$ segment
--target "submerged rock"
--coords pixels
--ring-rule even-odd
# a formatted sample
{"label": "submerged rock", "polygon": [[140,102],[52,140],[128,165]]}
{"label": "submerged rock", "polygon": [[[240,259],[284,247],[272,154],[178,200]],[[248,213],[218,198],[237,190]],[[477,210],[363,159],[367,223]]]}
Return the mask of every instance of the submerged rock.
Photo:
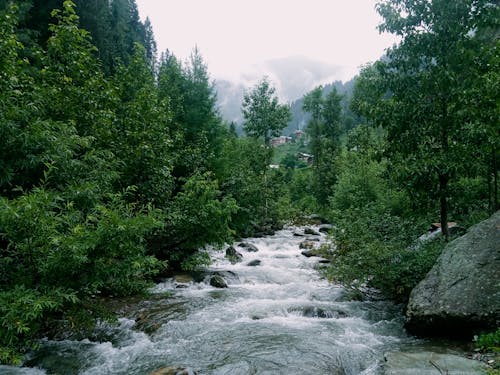
{"label": "submerged rock", "polygon": [[320,307],[311,306],[303,307],[302,314],[304,317],[319,318],[343,318],[348,317],[346,313],[342,311],[330,310],[326,310]]}
{"label": "submerged rock", "polygon": [[479,375],[485,373],[486,366],[481,362],[450,354],[440,354],[432,352],[423,351],[421,352],[390,352],[385,354],[384,375],[432,375],[437,374],[460,375],[466,374],[469,375]]}
{"label": "submerged rock", "polygon": [[302,249],[313,249],[315,247],[315,243],[311,241],[305,240],[299,244],[299,248]]}
{"label": "submerged rock", "polygon": [[243,258],[242,254],[236,251],[236,249],[232,246],[231,246],[227,248],[226,251],[225,257],[229,259],[231,263],[235,264],[233,263],[241,262]]}
{"label": "submerged rock", "polygon": [[167,367],[161,368],[150,373],[149,375],[196,375],[197,373],[193,370],[189,368],[185,368],[170,366],[172,367]]}
{"label": "submerged rock", "polygon": [[247,262],[247,266],[259,266],[261,264],[261,260],[256,259],[258,260],[253,260],[248,263]]}
{"label": "submerged rock", "polygon": [[217,288],[227,288],[228,286],[226,282],[222,276],[218,275],[213,275],[210,279],[210,285]]}
{"label": "submerged rock", "polygon": [[242,248],[243,248],[248,252],[258,252],[258,248],[255,245],[243,242],[237,245]]}
{"label": "submerged rock", "polygon": [[181,273],[182,274],[177,274],[173,276],[173,278],[176,284],[188,284],[194,282],[194,280],[193,276],[189,274]]}
{"label": "submerged rock", "polygon": [[304,250],[300,253],[304,256],[309,258],[310,257],[321,257],[321,255],[319,249],[310,249],[308,250]]}
{"label": "submerged rock", "polygon": [[322,224],[321,226],[320,224],[319,231],[321,233],[330,233],[332,231],[333,227],[333,225],[329,224]]}
{"label": "submerged rock", "polygon": [[496,330],[500,321],[500,210],[490,218],[470,228],[467,234],[449,243],[445,248],[434,266],[424,279],[414,289],[411,293],[407,309],[407,328],[412,332],[419,335],[437,335],[455,337],[461,336],[470,338],[473,333],[483,330]]}
{"label": "submerged rock", "polygon": [[319,242],[321,241],[320,238],[316,237],[308,237],[307,236],[306,241],[313,242]]}
{"label": "submerged rock", "polygon": [[307,235],[311,235],[318,236],[321,235],[316,231],[311,228],[308,227],[304,229],[304,233]]}

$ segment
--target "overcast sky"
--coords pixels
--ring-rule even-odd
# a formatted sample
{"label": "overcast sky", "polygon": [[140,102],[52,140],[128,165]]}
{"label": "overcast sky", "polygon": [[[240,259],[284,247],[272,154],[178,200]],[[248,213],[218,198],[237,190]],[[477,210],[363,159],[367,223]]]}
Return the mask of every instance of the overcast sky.
{"label": "overcast sky", "polygon": [[380,35],[376,27],[381,20],[375,10],[376,0],[137,0],[141,18],[149,17],[153,25],[159,52],[168,49],[181,59],[186,59],[194,46],[198,46],[207,64],[212,78],[235,80],[260,66],[260,72],[266,74],[261,65],[267,61],[292,57],[305,57],[331,67],[338,79],[346,80],[353,77],[361,65],[377,60],[383,53],[384,49],[392,45],[396,38],[387,34]]}

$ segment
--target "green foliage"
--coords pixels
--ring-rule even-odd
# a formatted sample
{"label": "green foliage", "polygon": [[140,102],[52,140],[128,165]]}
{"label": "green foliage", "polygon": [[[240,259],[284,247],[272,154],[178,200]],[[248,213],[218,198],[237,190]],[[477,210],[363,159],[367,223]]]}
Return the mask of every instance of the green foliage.
{"label": "green foliage", "polygon": [[27,289],[24,285],[20,285],[8,290],[0,290],[0,363],[9,363],[20,364],[22,359],[21,354],[35,347],[36,343],[35,339],[47,328],[47,319],[51,316],[62,311],[63,307],[77,303],[78,299],[73,292],[62,289],[53,289],[49,291],[43,291],[35,289]]}
{"label": "green foliage", "polygon": [[242,109],[244,120],[244,129],[247,135],[256,138],[260,138],[264,140],[264,144],[269,146],[271,138],[279,136],[291,117],[290,109],[287,105],[279,104],[278,98],[275,92],[275,89],[265,77],[248,93],[245,94],[242,105]]}
{"label": "green foliage", "polygon": [[[449,185],[475,165],[476,140],[466,137],[470,117],[463,101],[464,93],[470,92],[471,87],[482,86],[481,74],[476,68],[478,64],[483,67],[484,73],[496,70],[486,62],[492,56],[482,51],[489,50],[495,37],[481,38],[485,29],[499,29],[499,8],[491,5],[491,1],[459,0],[451,8],[448,1],[440,0],[419,3],[400,0],[384,0],[376,6],[384,20],[379,29],[399,35],[403,38],[399,45],[388,51],[386,62],[379,62],[371,69],[365,69],[362,87],[364,92],[357,106],[364,115],[371,116],[374,123],[383,125],[388,131],[388,147],[394,163],[399,165],[401,181],[408,181],[412,189],[423,191],[425,195],[439,199],[440,215],[444,235],[447,236]],[[493,110],[490,105],[488,113],[493,116]],[[376,89],[377,85],[384,89]]]}
{"label": "green foliage", "polygon": [[500,328],[494,332],[482,334],[474,338],[476,348],[486,351],[500,352]]}
{"label": "green foliage", "polygon": [[206,262],[201,254],[196,254],[199,249],[208,244],[221,246],[230,240],[232,232],[230,228],[231,217],[237,208],[234,199],[226,196],[222,197],[217,182],[211,178],[209,174],[201,175],[197,174],[193,176],[183,185],[182,189],[173,199],[170,206],[166,212],[164,226],[161,231],[157,234],[155,254],[162,259],[167,259],[171,265],[183,265],[188,268],[194,268],[196,259],[202,260],[202,264]]}
{"label": "green foliage", "polygon": [[337,182],[334,188],[335,194],[330,201],[330,219],[335,225],[333,236],[335,240],[335,248],[332,252],[332,266],[326,271],[329,278],[354,286],[366,285],[380,289],[388,298],[405,302],[412,289],[425,275],[434,263],[443,245],[437,242],[415,246],[414,240],[427,230],[427,221],[414,213],[410,214],[410,202],[405,192],[395,188],[387,178],[387,160],[378,161],[380,149],[384,147],[383,136],[360,127],[351,131],[346,142],[349,147],[338,161],[340,171]]}
{"label": "green foliage", "polygon": [[411,291],[423,278],[433,265],[444,245],[441,241],[426,243],[414,248],[412,243],[419,235],[425,231],[425,222],[418,223],[393,214],[390,210],[371,203],[362,207],[349,209],[332,213],[336,226],[333,235],[335,239],[336,247],[332,254],[332,265],[327,271],[327,276],[331,279],[357,287],[365,285],[379,289],[385,296],[394,300],[405,302]]}
{"label": "green foliage", "polygon": [[314,194],[320,206],[325,206],[329,198],[333,193],[332,188],[336,181],[337,174],[335,170],[335,160],[339,153],[340,138],[340,124],[342,113],[342,109],[341,104],[342,98],[337,92],[335,87],[323,98],[323,88],[319,86],[303,97],[303,110],[311,113],[312,117],[306,129],[310,139],[310,145],[314,158],[313,168],[314,190]]}
{"label": "green foliage", "polygon": [[128,189],[134,185],[133,193],[130,198],[143,203],[152,203],[159,208],[165,208],[171,196],[174,184],[171,172],[173,166],[169,128],[171,124],[171,119],[167,101],[160,98],[155,86],[154,74],[148,64],[144,48],[136,44],[136,50],[129,65],[119,67],[115,79],[119,101],[109,146],[115,155],[121,161],[118,168],[120,175],[117,185],[118,190]]}

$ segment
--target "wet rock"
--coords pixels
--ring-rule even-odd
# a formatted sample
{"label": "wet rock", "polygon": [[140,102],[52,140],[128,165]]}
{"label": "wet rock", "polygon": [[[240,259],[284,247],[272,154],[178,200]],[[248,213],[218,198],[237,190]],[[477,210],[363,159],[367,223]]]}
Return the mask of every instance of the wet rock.
{"label": "wet rock", "polygon": [[[332,319],[344,318],[348,316],[344,311],[336,310],[326,310],[320,307],[312,306],[307,306],[299,310],[302,314],[302,316],[306,317],[315,318]],[[291,311],[297,311],[296,309]]]}
{"label": "wet rock", "polygon": [[316,237],[307,237],[306,241],[313,242],[320,242],[320,238]]}
{"label": "wet rock", "polygon": [[449,243],[445,248],[434,266],[424,279],[415,287],[411,293],[407,309],[407,328],[413,333],[420,335],[460,336],[470,338],[475,332],[482,331],[495,330],[500,320],[500,271],[500,210],[490,218],[470,228],[467,234]]}
{"label": "wet rock", "polygon": [[258,252],[258,248],[255,245],[243,242],[237,245],[242,248],[243,248],[248,252]]}
{"label": "wet rock", "polygon": [[322,224],[328,224],[328,220],[327,220],[323,217],[317,214],[312,214],[306,217],[306,218],[309,223],[317,225]]}
{"label": "wet rock", "polygon": [[189,368],[184,368],[172,366],[171,367],[167,367],[161,368],[150,373],[149,375],[196,375],[197,373],[193,370]]}
{"label": "wet rock", "polygon": [[319,231],[321,233],[330,233],[332,231],[333,227],[333,225],[329,224],[322,224],[321,226],[320,224]]}
{"label": "wet rock", "polygon": [[305,240],[299,244],[299,248],[302,249],[313,249],[315,247],[315,243],[314,242]]}
{"label": "wet rock", "polygon": [[311,235],[318,236],[321,235],[316,231],[311,228],[308,227],[304,229],[304,233],[307,235]]}
{"label": "wet rock", "polygon": [[424,351],[420,352],[389,352],[384,355],[385,362],[384,367],[384,375],[432,375],[437,374],[460,375],[464,374],[471,375],[485,374],[486,365],[480,362],[455,355],[449,354],[441,354],[433,352]]}
{"label": "wet rock", "polygon": [[318,262],[318,263],[323,264],[327,264],[331,263],[331,261],[327,259],[323,258],[321,258]]}
{"label": "wet rock", "polygon": [[223,270],[219,271],[216,271],[211,274],[220,276],[225,280],[230,282],[234,284],[239,284],[240,282],[240,280],[238,276],[235,272],[227,270]]}
{"label": "wet rock", "polygon": [[293,236],[298,237],[304,237],[305,235],[306,234],[296,231],[293,233]]}
{"label": "wet rock", "polygon": [[[188,284],[193,282],[194,280],[193,276],[186,274],[182,273],[184,274],[177,274],[173,276],[173,278],[176,284]],[[182,286],[186,286],[188,285],[184,285]]]}
{"label": "wet rock", "polygon": [[321,255],[318,249],[307,249],[309,250],[304,250],[300,253],[304,256],[309,258],[310,257],[320,257]]}
{"label": "wet rock", "polygon": [[231,246],[226,249],[226,255],[225,255],[230,261],[230,262],[234,264],[235,263],[241,262],[243,258],[242,254],[236,251],[236,249],[232,246]]}
{"label": "wet rock", "polygon": [[[272,235],[275,233],[275,229],[274,228],[272,223],[264,225],[259,225],[255,226],[254,235],[254,237],[262,237]],[[269,219],[265,221],[270,221]]]}
{"label": "wet rock", "polygon": [[261,260],[253,260],[248,263],[247,262],[247,266],[259,266],[261,264]]}
{"label": "wet rock", "polygon": [[219,275],[213,275],[210,279],[210,285],[217,288],[227,288],[228,286],[224,278]]}
{"label": "wet rock", "polygon": [[146,333],[151,334],[155,332],[164,324],[173,319],[181,319],[185,317],[187,311],[184,303],[180,302],[173,303],[167,299],[162,300],[146,302],[141,311],[134,314],[136,324],[135,328]]}

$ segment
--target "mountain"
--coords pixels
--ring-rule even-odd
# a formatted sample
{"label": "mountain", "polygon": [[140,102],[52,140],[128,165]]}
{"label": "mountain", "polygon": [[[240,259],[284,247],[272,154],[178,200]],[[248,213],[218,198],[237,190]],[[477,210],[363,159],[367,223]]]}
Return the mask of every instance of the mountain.
{"label": "mountain", "polygon": [[270,60],[264,62],[253,66],[250,70],[241,75],[236,81],[231,81],[224,79],[216,79],[215,84],[215,88],[217,92],[218,104],[222,117],[227,121],[234,121],[241,126],[242,120],[241,105],[245,91],[250,89],[261,79],[266,75],[276,88],[278,95],[282,101],[291,103],[299,99],[307,92],[319,85],[334,81],[345,77],[349,73],[343,68],[339,66],[309,59],[302,56],[292,56],[292,57]]}
{"label": "mountain", "polygon": [[[355,79],[354,78],[344,83],[340,81],[338,81],[324,85],[323,88],[323,95],[326,96],[335,88],[338,94],[342,95],[343,99],[341,103],[343,111],[343,123],[346,131],[352,127],[352,122],[356,122],[357,116],[350,111],[349,104],[350,100],[353,94]],[[298,99],[291,103],[292,119],[282,132],[286,135],[292,134],[295,130],[304,130],[306,127],[310,119],[310,115],[302,110],[303,101],[303,97]]]}

